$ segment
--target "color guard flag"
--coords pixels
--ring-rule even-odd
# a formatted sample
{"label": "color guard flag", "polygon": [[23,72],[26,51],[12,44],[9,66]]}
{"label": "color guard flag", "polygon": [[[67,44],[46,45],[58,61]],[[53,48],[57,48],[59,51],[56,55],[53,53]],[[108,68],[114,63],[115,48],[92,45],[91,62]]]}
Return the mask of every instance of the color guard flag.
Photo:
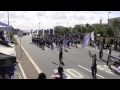
{"label": "color guard flag", "polygon": [[91,32],[91,40],[94,41],[94,32],[95,31]]}
{"label": "color guard flag", "polygon": [[82,47],[80,48],[83,48],[89,45],[90,43],[90,33],[88,33],[83,39]]}

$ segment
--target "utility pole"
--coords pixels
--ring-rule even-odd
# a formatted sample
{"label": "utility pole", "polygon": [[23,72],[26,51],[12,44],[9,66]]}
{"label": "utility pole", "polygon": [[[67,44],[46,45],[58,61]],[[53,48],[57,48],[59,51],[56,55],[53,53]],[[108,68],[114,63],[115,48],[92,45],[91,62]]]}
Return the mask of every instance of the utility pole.
{"label": "utility pole", "polygon": [[7,11],[8,21],[8,26],[9,24],[9,11]]}
{"label": "utility pole", "polygon": [[108,26],[110,26],[109,14],[112,12],[108,12]]}

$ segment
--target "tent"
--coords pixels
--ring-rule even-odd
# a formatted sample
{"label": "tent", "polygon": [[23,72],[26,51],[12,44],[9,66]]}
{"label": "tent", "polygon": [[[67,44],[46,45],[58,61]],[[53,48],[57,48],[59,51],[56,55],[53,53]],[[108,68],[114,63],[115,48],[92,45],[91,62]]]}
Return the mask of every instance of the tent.
{"label": "tent", "polygon": [[9,30],[13,28],[13,27],[7,24],[0,22],[0,30]]}
{"label": "tent", "polygon": [[15,47],[10,47],[12,46],[8,45],[7,44],[0,40],[0,65],[4,64],[8,64],[9,62],[14,63],[16,63],[16,54]]}

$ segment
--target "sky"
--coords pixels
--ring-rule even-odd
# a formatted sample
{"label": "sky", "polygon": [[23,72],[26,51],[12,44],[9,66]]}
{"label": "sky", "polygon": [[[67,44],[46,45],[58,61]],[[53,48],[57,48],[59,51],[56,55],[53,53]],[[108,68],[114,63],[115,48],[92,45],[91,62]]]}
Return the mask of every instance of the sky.
{"label": "sky", "polygon": [[[79,24],[86,24],[86,23],[90,24],[99,23],[99,22],[101,18],[103,23],[107,23],[108,16],[108,12],[112,12],[110,13],[109,14],[109,18],[111,18],[120,17],[120,11],[9,11],[9,24],[15,28],[17,28],[23,30],[29,30],[33,29],[31,30],[45,29],[54,28],[54,26],[59,26],[57,25],[68,27],[66,26],[70,27],[74,27],[74,25]],[[0,22],[6,23],[7,24],[8,22],[7,11],[0,11]]]}

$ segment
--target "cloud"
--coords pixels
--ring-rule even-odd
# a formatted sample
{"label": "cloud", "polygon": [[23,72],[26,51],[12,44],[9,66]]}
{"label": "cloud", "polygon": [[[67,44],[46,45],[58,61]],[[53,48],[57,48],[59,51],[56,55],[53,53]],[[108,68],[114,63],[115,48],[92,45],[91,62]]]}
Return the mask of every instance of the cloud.
{"label": "cloud", "polygon": [[[14,28],[18,28],[24,30],[28,30],[35,29],[33,30],[39,29],[39,23],[41,23],[40,27],[41,29],[43,28],[47,29],[48,28],[52,28],[56,25],[60,25],[67,26],[67,20],[69,20],[68,22],[68,26],[72,26],[72,27],[76,24],[84,24],[88,23],[91,24],[95,23],[99,23],[100,19],[102,19],[103,23],[107,23],[108,16],[108,12],[104,11],[9,11],[9,15],[10,19],[9,18],[10,23]],[[8,19],[7,21],[7,12],[5,11],[0,11],[0,21],[6,23],[7,23]],[[110,18],[119,17],[120,13],[119,11],[111,11],[111,15],[110,13],[109,16]]]}

